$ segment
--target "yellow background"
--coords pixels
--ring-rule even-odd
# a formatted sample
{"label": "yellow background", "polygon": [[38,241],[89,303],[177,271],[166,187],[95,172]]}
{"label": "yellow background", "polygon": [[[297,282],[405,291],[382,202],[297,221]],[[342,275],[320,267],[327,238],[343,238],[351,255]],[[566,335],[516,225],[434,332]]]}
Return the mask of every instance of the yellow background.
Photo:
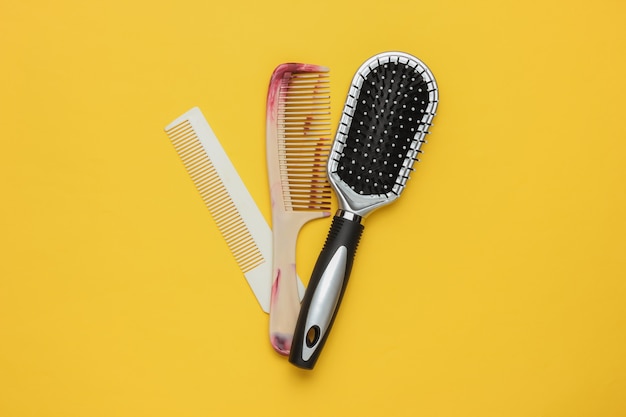
{"label": "yellow background", "polygon": [[[276,416],[569,416],[609,417],[626,415],[626,129],[624,118],[626,87],[626,6],[622,0],[574,1],[278,1],[2,0],[0,7],[0,237],[0,417]],[[265,98],[270,74],[279,63],[297,60],[331,67],[334,125],[355,69],[369,56],[387,50],[404,50],[424,60],[439,80],[441,103],[425,153],[401,200],[369,216],[344,303],[320,361],[313,373],[296,369],[272,351],[267,338],[267,316],[261,312],[165,133],[163,127],[192,106],[200,106],[267,219],[270,211],[264,159]],[[298,249],[299,272],[306,280],[329,227],[321,220],[303,230]]]}

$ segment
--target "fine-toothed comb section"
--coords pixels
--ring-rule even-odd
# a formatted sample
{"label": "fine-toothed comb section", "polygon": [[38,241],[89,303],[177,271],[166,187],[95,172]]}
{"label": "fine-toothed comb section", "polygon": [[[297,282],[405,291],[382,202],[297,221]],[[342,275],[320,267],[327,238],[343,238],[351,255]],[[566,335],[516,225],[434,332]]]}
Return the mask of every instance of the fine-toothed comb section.
{"label": "fine-toothed comb section", "polygon": [[239,267],[245,273],[255,268],[265,261],[263,256],[255,243],[215,168],[212,162],[207,155],[196,133],[187,119],[179,124],[173,126],[166,131],[207,207],[212,215],[229,248],[234,256]]}
{"label": "fine-toothed comb section", "polygon": [[330,93],[328,72],[294,72],[282,77],[278,100],[277,129],[280,172],[285,209],[295,211],[330,210],[331,198],[331,190],[326,178],[326,165],[330,147]]}

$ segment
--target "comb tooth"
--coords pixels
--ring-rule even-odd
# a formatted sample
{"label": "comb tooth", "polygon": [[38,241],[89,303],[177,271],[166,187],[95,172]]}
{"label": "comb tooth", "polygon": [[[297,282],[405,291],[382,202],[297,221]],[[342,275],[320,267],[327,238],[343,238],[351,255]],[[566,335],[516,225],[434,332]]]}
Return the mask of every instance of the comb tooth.
{"label": "comb tooth", "polygon": [[326,105],[322,106],[293,106],[293,108],[289,108],[285,107],[279,108],[279,115],[285,118],[300,118],[304,117],[306,118],[317,117],[325,115],[330,114],[329,107]]}
{"label": "comb tooth", "polygon": [[320,142],[310,140],[305,138],[293,138],[286,141],[279,149],[280,152],[285,154],[290,153],[304,152],[311,153],[313,152],[315,155],[327,153],[330,148],[327,145],[319,146],[316,144]]}
{"label": "comb tooth", "polygon": [[286,158],[291,158],[292,156],[296,156],[304,157],[308,156],[312,158],[316,161],[320,163],[324,163],[327,158],[329,153],[328,149],[320,149],[316,147],[311,147],[296,145],[290,146],[279,149],[279,156]]}
{"label": "comb tooth", "polygon": [[315,148],[315,153],[311,152],[304,153],[300,152],[295,152],[293,151],[282,153],[286,158],[300,164],[306,164],[306,166],[313,164],[320,163],[320,157],[324,155]]}
{"label": "comb tooth", "polygon": [[313,129],[330,131],[328,124],[328,117],[311,117],[309,118],[291,118],[283,120],[278,126],[280,128],[279,131],[288,131],[301,130],[305,129],[309,130]]}
{"label": "comb tooth", "polygon": [[294,196],[300,195],[308,193],[308,194],[315,195],[319,194],[320,196],[324,196],[331,193],[330,188],[322,187],[314,187],[305,185],[301,185],[295,184],[293,189],[294,193]]}
{"label": "comb tooth", "polygon": [[[330,192],[330,187],[323,185],[321,181],[317,185],[316,182],[308,183],[304,181],[298,181],[298,179],[294,179],[293,186],[293,190],[296,194],[300,192],[316,193],[325,194]],[[318,176],[317,180],[319,181],[320,179]]]}
{"label": "comb tooth", "polygon": [[306,193],[324,195],[330,194],[331,192],[330,188],[324,187],[318,187],[305,185],[301,185],[295,184],[294,187],[294,195],[296,195]]}
{"label": "comb tooth", "polygon": [[320,204],[328,203],[330,200],[330,195],[315,193],[317,194],[304,193],[300,194],[296,194],[292,193],[290,197],[292,201],[307,202],[311,204],[315,203]]}
{"label": "comb tooth", "polygon": [[[320,142],[319,139],[323,140],[328,135],[319,135],[319,138],[317,136],[312,138],[312,137],[306,134],[301,136],[291,135],[294,137],[287,138],[283,143],[282,141],[280,150],[284,150],[291,149],[289,150],[306,149],[316,149],[322,151],[329,148],[329,144],[324,142]],[[324,133],[324,130],[319,130],[314,133]]]}
{"label": "comb tooth", "polygon": [[298,94],[287,93],[281,98],[279,102],[280,104],[294,102],[298,103],[304,101],[326,102],[330,102],[330,96],[329,91],[312,91],[307,94],[304,92],[298,92]]}
{"label": "comb tooth", "polygon": [[312,98],[308,96],[298,95],[300,96],[287,96],[283,98],[278,103],[278,111],[292,111],[301,108],[318,107],[330,110],[330,101],[324,97],[324,99],[318,98]]}
{"label": "comb tooth", "polygon": [[321,199],[321,200],[325,199],[331,195],[330,189],[309,189],[308,187],[304,187],[296,190],[292,193],[292,199],[303,199],[308,198],[317,199]]}
{"label": "comb tooth", "polygon": [[280,145],[289,146],[297,145],[318,144],[324,146],[330,135],[330,131],[325,128],[314,127],[308,128],[306,127],[301,129],[279,129],[277,133],[281,136],[281,141]]}
{"label": "comb tooth", "polygon": [[279,116],[286,122],[295,122],[309,121],[313,121],[319,118],[324,118],[324,116],[330,115],[329,106],[327,105],[314,106],[310,105],[308,106],[294,106],[290,108],[285,108],[279,109]]}
{"label": "comb tooth", "polygon": [[319,159],[310,159],[308,160],[300,158],[294,158],[290,156],[285,158],[286,159],[281,170],[283,172],[288,172],[293,170],[294,173],[299,172],[306,172],[307,168],[309,170],[323,171],[323,169],[318,169],[322,167],[322,163],[321,159],[326,159],[328,156],[320,156]]}
{"label": "comb tooth", "polygon": [[330,186],[326,178],[326,169],[320,169],[323,167],[316,167],[314,171],[308,170],[310,171],[302,170],[298,171],[294,169],[289,172],[285,172],[285,176],[286,176],[292,181],[294,185],[300,185],[305,184],[311,188],[324,186],[323,187]]}
{"label": "comb tooth", "polygon": [[289,178],[291,182],[291,190],[295,193],[300,193],[304,192],[313,193],[318,192],[322,194],[326,194],[331,189],[324,184],[325,178],[322,177],[322,175],[318,175],[318,176],[310,178],[299,177],[295,178],[291,175]]}
{"label": "comb tooth", "polygon": [[291,92],[300,92],[310,90],[324,91],[329,89],[329,85],[323,85],[329,83],[322,80],[315,80],[311,82],[297,83],[290,83],[289,88]]}
{"label": "comb tooth", "polygon": [[318,100],[323,100],[330,101],[330,89],[324,88],[320,89],[316,91],[312,91],[309,89],[304,89],[300,88],[300,89],[293,90],[282,94],[280,98],[278,103],[283,103],[287,100]]}
{"label": "comb tooth", "polygon": [[[287,126],[277,129],[277,133],[281,135],[283,139],[295,141],[300,140],[303,142],[310,142],[323,141],[329,136],[330,130],[328,127],[318,124],[309,125],[305,124],[301,124],[300,126],[294,125]],[[310,137],[314,135],[317,137]]]}
{"label": "comb tooth", "polygon": [[323,170],[323,166],[321,161],[316,159],[317,160],[309,161],[304,163],[300,160],[293,162],[292,160],[286,161],[285,166],[286,169],[283,170],[283,172],[292,172],[295,174],[301,171],[303,172],[307,172],[307,170],[314,170],[322,172]]}
{"label": "comb tooth", "polygon": [[[312,129],[319,130],[330,130],[329,123],[329,118],[324,113],[321,117],[317,115],[312,115],[307,118],[300,116],[300,112],[298,112],[297,117],[285,117],[278,126],[282,128],[278,132],[294,132],[312,130]],[[284,113],[278,116],[286,116]]]}
{"label": "comb tooth", "polygon": [[291,159],[292,157],[298,159],[304,159],[308,158],[321,163],[325,163],[327,158],[329,154],[329,149],[325,148],[321,149],[318,147],[301,146],[298,141],[295,145],[279,148],[279,156],[286,158]]}
{"label": "comb tooth", "polygon": [[312,164],[292,163],[287,164],[283,170],[280,172],[290,178],[298,175],[303,176],[309,176],[313,174],[323,174],[325,171],[324,167],[318,162],[313,162]]}
{"label": "comb tooth", "polygon": [[[324,154],[328,152],[329,148],[325,145],[321,146],[315,146],[318,138],[316,137],[315,141],[313,141],[301,138],[297,138],[287,139],[286,141],[279,149],[281,153],[287,155],[291,155],[299,153],[304,152],[311,156],[319,156]],[[315,143],[307,144],[307,141]]]}
{"label": "comb tooth", "polygon": [[316,118],[326,116],[330,116],[330,111],[325,111],[325,109],[321,109],[311,110],[302,109],[300,110],[287,111],[278,115],[280,116],[289,118],[292,117],[302,117],[306,118],[307,117]]}
{"label": "comb tooth", "polygon": [[317,87],[319,89],[325,88],[329,88],[330,81],[329,77],[325,76],[319,76],[315,77],[302,78],[292,77],[288,78],[286,82],[283,80],[285,84],[287,84],[291,87],[302,87],[311,88],[311,86]]}
{"label": "comb tooth", "polygon": [[[281,134],[283,141],[280,145],[292,148],[295,146],[306,146],[310,144],[314,145],[320,143],[320,140],[325,140],[329,135],[327,129],[312,129],[299,132],[289,131],[280,131],[277,133]],[[320,146],[326,146],[323,142]]]}

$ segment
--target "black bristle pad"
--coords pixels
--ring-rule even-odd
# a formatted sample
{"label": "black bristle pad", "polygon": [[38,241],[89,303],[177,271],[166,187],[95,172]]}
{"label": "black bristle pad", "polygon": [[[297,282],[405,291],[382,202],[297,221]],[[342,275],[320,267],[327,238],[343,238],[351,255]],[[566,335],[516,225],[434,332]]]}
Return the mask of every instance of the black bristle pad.
{"label": "black bristle pad", "polygon": [[386,194],[393,191],[394,184],[401,182],[400,174],[403,164],[410,154],[416,154],[410,149],[419,149],[419,144],[413,143],[420,132],[426,132],[428,127],[424,121],[428,119],[429,92],[428,84],[420,73],[420,69],[397,62],[389,62],[376,67],[364,77],[356,102],[345,145],[338,160],[338,176],[356,192],[363,195]]}

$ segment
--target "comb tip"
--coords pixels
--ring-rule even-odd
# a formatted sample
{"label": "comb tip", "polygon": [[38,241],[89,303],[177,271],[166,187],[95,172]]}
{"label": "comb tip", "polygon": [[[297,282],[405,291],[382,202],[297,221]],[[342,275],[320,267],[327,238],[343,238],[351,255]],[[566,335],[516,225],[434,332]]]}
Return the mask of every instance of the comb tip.
{"label": "comb tip", "polygon": [[178,125],[184,121],[192,118],[198,115],[202,116],[202,113],[198,106],[194,106],[186,112],[181,115],[174,120],[165,127],[164,129],[166,132],[170,130]]}

